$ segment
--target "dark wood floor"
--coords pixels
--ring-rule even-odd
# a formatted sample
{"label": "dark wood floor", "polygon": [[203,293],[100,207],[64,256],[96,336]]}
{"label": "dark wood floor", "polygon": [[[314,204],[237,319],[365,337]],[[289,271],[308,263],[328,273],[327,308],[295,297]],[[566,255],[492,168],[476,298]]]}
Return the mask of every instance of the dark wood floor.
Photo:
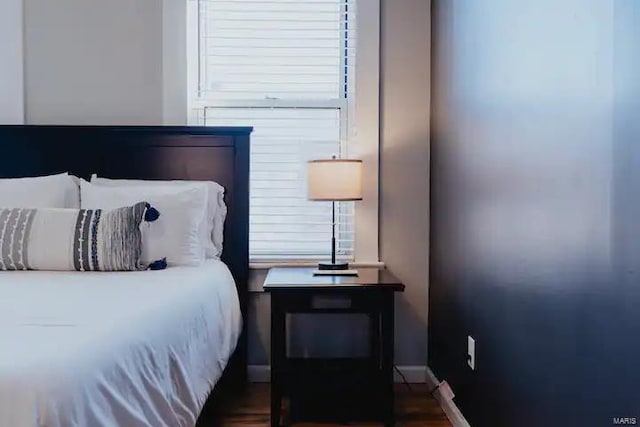
{"label": "dark wood floor", "polygon": [[[396,389],[396,401],[397,427],[452,427],[436,401],[430,396],[425,385],[417,384],[411,384],[412,391],[407,390],[406,385],[397,384]],[[251,384],[243,395],[225,406],[217,416],[216,426],[223,427],[262,427],[269,426],[269,411],[270,393],[268,384]],[[341,426],[344,424],[327,424],[297,423],[295,427],[317,427]],[[369,427],[380,426],[380,424],[370,423],[353,423],[348,426]]]}

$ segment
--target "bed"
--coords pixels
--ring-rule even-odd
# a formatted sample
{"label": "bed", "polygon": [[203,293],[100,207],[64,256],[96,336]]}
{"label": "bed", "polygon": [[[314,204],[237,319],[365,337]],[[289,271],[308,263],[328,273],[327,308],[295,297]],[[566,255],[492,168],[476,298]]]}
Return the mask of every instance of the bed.
{"label": "bed", "polygon": [[0,274],[0,342],[9,344],[0,354],[0,425],[17,427],[146,426],[162,427],[194,425],[212,387],[219,380],[240,335],[242,322],[235,284],[227,267],[221,261],[209,260],[202,267],[176,267],[165,270],[121,273],[36,271]]}
{"label": "bed", "polygon": [[252,128],[0,126],[0,142],[3,154],[0,158],[0,178],[53,174],[66,171],[87,179],[92,173],[111,178],[213,180],[226,187],[227,220],[225,226],[225,243],[221,261],[210,260],[200,267],[175,267],[160,271],[118,273],[78,272],[0,272],[0,424],[14,427],[51,426],[191,426],[210,422],[200,411],[211,403],[212,389],[241,387],[246,381],[246,322],[248,259],[248,202],[249,136]]}

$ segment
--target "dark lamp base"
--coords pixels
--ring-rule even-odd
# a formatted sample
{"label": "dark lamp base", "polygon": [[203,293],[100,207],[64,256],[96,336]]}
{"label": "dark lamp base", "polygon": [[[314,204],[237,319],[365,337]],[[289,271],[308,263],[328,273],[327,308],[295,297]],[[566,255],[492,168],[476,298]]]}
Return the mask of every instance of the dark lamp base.
{"label": "dark lamp base", "polygon": [[340,262],[336,263],[319,263],[318,266],[318,270],[324,271],[327,270],[347,270],[349,267],[348,263],[344,262]]}

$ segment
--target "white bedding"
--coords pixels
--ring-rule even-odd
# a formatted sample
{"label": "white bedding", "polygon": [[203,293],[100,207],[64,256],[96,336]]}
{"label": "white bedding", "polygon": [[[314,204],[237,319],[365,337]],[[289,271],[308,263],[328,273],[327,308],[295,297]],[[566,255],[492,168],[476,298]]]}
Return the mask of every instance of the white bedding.
{"label": "white bedding", "polygon": [[86,272],[0,272],[0,427],[112,427],[119,426],[134,427],[193,426],[210,390],[219,378],[237,342],[242,322],[235,283],[227,267],[221,261],[209,260],[201,267],[175,267],[160,271],[114,273]]}

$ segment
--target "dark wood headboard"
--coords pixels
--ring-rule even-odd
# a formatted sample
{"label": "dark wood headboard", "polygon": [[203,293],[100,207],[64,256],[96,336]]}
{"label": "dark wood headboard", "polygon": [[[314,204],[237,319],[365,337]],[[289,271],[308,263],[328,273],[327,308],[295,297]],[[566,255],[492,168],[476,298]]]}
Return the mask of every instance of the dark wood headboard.
{"label": "dark wood headboard", "polygon": [[[34,176],[66,172],[88,179],[94,173],[102,177],[119,178],[169,180],[213,180],[226,188],[225,200],[228,210],[224,233],[224,247],[222,258],[231,271],[236,282],[242,311],[246,322],[248,291],[249,189],[249,144],[252,127],[183,127],[145,126],[0,126],[0,178]],[[246,372],[246,332],[244,332],[234,357],[239,369]]]}

